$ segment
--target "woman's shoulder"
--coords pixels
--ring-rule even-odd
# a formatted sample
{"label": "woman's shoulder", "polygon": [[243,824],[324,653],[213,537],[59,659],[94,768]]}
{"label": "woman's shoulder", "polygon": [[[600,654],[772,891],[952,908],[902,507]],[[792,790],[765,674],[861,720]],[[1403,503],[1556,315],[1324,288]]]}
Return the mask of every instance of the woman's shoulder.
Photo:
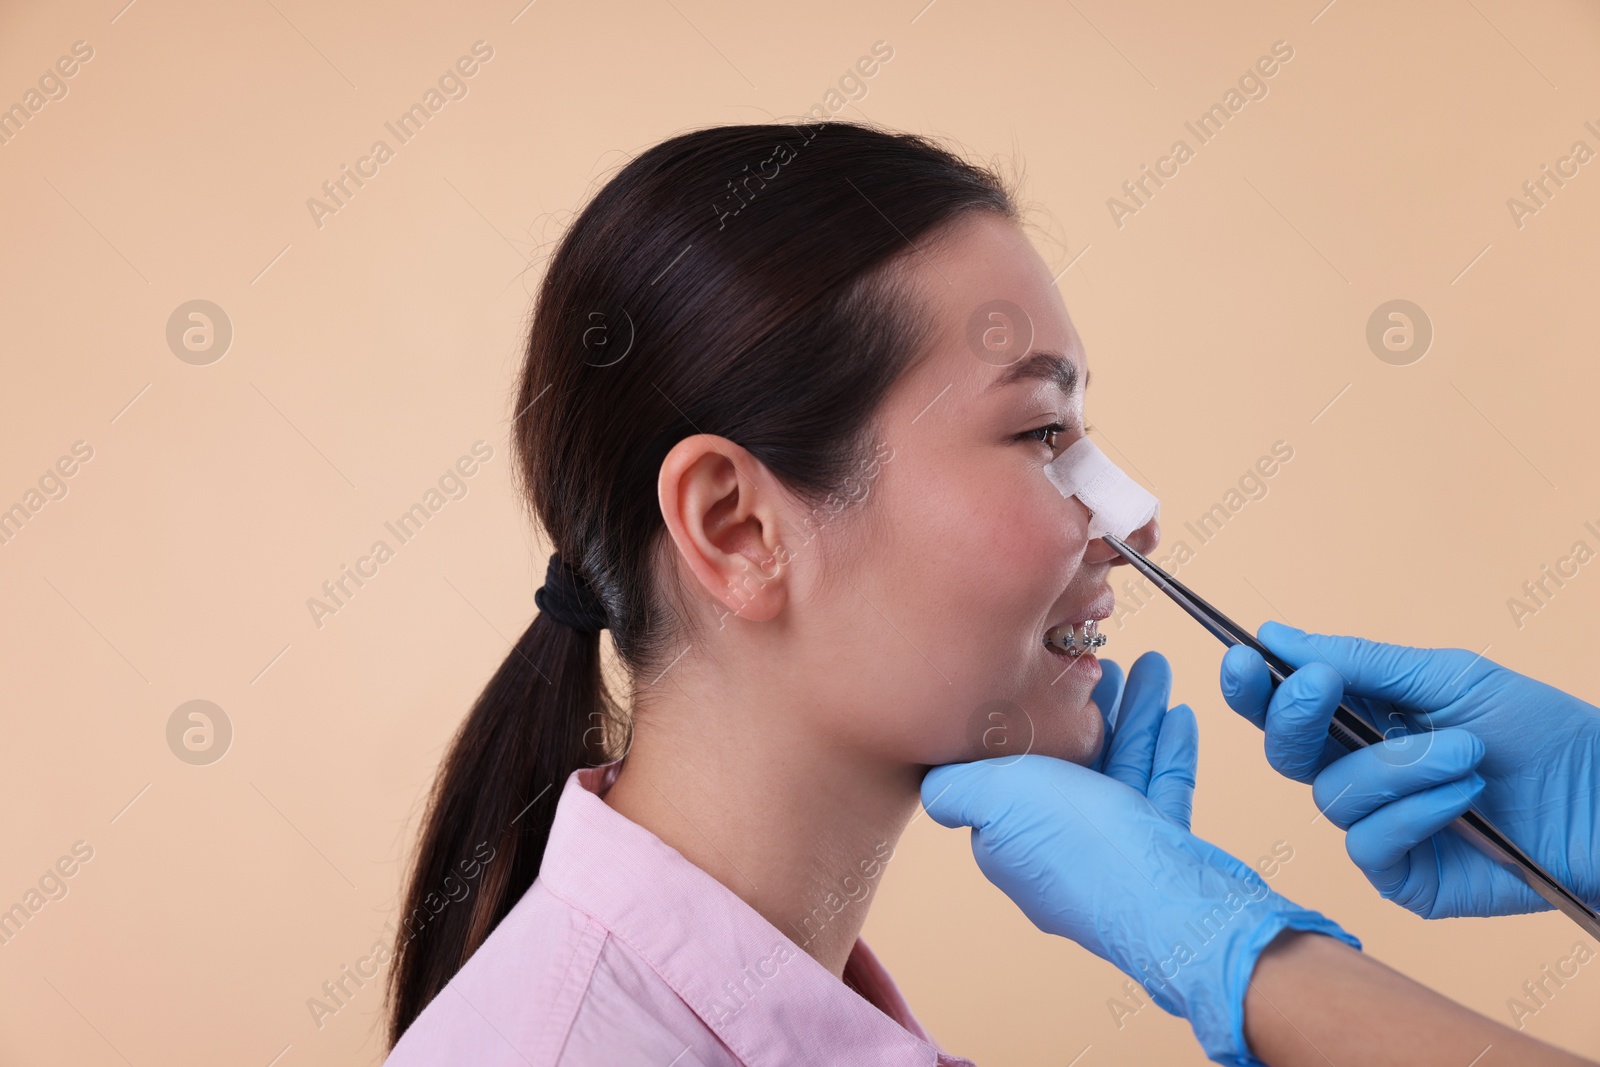
{"label": "woman's shoulder", "polygon": [[405,1031],[385,1062],[385,1067],[414,1067],[451,1062],[554,1064],[557,1059],[548,1047],[550,1037],[563,1028],[560,1006],[586,994],[587,976],[605,941],[606,931],[577,909],[556,898],[536,879],[519,901]]}
{"label": "woman's shoulder", "polygon": [[399,1039],[384,1067],[416,1067],[467,1062],[488,1067],[575,1067],[626,1062],[671,1062],[692,1047],[695,1056],[678,1059],[677,1063],[734,1064],[705,1025],[634,951],[581,909],[552,894],[539,879]]}

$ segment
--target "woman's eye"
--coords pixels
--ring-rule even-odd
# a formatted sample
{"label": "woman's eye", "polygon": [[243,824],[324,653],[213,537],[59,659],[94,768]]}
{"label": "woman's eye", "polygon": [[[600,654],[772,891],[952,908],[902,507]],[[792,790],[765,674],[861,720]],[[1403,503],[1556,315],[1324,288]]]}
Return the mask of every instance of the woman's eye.
{"label": "woman's eye", "polygon": [[1045,444],[1054,452],[1056,445],[1054,438],[1067,432],[1068,427],[1058,423],[1052,423],[1021,434],[1020,439],[1034,440]]}
{"label": "woman's eye", "polygon": [[[1031,440],[1043,443],[1055,453],[1057,444],[1054,438],[1068,432],[1070,428],[1059,423],[1052,423],[1026,432],[1018,436],[1018,440]],[[1082,431],[1086,434],[1094,431],[1094,426],[1085,423]]]}

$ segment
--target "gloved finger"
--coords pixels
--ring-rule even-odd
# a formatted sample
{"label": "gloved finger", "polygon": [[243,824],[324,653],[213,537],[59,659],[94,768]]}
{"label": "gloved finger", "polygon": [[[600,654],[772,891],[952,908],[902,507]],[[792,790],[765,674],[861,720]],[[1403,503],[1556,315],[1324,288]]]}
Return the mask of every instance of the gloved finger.
{"label": "gloved finger", "polygon": [[1168,707],[1172,679],[1170,666],[1162,653],[1152,650],[1141,655],[1131,667],[1123,693],[1116,726],[1107,748],[1104,773],[1132,787],[1142,794],[1148,790],[1157,739]]}
{"label": "gloved finger", "polygon": [[1268,762],[1282,774],[1297,781],[1310,782],[1326,762],[1329,752],[1328,726],[1343,694],[1342,682],[1337,672],[1325,664],[1314,662],[1296,670],[1277,686],[1270,699],[1266,719],[1264,747]]}
{"label": "gloved finger", "polygon": [[1152,804],[1170,820],[1187,830],[1190,826],[1195,785],[1199,737],[1196,716],[1187,704],[1179,704],[1164,715],[1155,748],[1151,776],[1147,795]]}
{"label": "gloved finger", "polygon": [[1246,645],[1235,645],[1227,650],[1222,660],[1220,672],[1220,685],[1225,700],[1231,708],[1242,715],[1258,728],[1264,729],[1268,704],[1272,691],[1273,681],[1264,660],[1258,652]]}
{"label": "gloved finger", "polygon": [[1336,825],[1346,829],[1386,805],[1413,794],[1463,778],[1476,768],[1487,752],[1483,741],[1474,734],[1464,729],[1444,729],[1427,734],[1386,741],[1354,751],[1325,767],[1314,780],[1312,794],[1317,807]]}
{"label": "gloved finger", "polygon": [[1006,770],[1023,760],[1040,757],[1012,756],[943,765],[931,768],[924,776],[920,791],[923,807],[934,821],[951,828],[966,826],[981,829],[990,821],[1005,792],[995,786]]}
{"label": "gloved finger", "polygon": [[1415,793],[1380,808],[1352,826],[1346,836],[1347,853],[1382,895],[1388,898],[1401,891],[1409,872],[1409,853],[1462,814],[1484,789],[1484,779],[1473,773],[1462,779]]}
{"label": "gloved finger", "polygon": [[922,805],[932,820],[947,827],[972,826],[981,821],[979,810],[982,797],[981,781],[984,772],[977,767],[982,761],[971,763],[947,764],[931,768],[924,776],[920,791]]}
{"label": "gloved finger", "polygon": [[1451,648],[1434,649],[1388,644],[1350,636],[1311,634],[1279,622],[1267,621],[1258,629],[1259,640],[1294,667],[1321,660],[1336,669],[1342,676],[1348,692],[1389,700],[1417,710],[1434,711],[1449,705],[1497,667],[1495,663],[1467,650]]}
{"label": "gloved finger", "polygon": [[1105,741],[1090,768],[1102,772],[1110,748],[1109,739],[1114,735],[1118,714],[1118,710],[1124,687],[1124,673],[1116,661],[1108,659],[1099,659],[1103,675],[1094,690],[1091,698],[1098,708],[1105,726],[1104,733]]}

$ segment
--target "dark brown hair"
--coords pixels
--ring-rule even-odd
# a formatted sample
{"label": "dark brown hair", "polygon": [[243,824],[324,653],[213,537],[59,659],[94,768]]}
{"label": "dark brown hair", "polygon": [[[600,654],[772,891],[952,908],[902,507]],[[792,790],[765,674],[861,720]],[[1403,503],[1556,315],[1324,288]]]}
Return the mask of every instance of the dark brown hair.
{"label": "dark brown hair", "polygon": [[[678,135],[635,157],[599,190],[562,237],[541,280],[514,409],[513,445],[519,486],[561,557],[581,573],[603,603],[619,659],[633,678],[653,678],[684,645],[687,619],[677,591],[656,573],[666,534],[655,491],[661,463],[674,444],[695,432],[722,435],[750,452],[802,502],[821,502],[853,476],[872,452],[876,412],[887,391],[923,351],[931,323],[891,267],[929,248],[943,226],[974,209],[1020,219],[1006,180],[925,138],[857,123],[722,126]],[[567,628],[537,614],[463,721],[438,772],[407,887],[390,978],[390,1047],[524,894],[537,876],[559,796],[572,771],[605,762],[628,718],[602,676],[600,638]],[[438,905],[467,863],[485,856],[475,889],[446,908]]]}

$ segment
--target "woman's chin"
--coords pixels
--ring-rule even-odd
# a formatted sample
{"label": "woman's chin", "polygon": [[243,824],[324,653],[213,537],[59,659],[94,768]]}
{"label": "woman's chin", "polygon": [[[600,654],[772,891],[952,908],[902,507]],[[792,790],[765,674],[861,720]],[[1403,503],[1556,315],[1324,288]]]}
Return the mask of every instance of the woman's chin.
{"label": "woman's chin", "polygon": [[1053,729],[1041,730],[1038,744],[1035,750],[1062,760],[1084,765],[1093,764],[1098,757],[1106,741],[1105,723],[1097,706],[1091,701],[1078,712],[1066,715],[1052,723]]}
{"label": "woman's chin", "polygon": [[1093,764],[1105,742],[1106,729],[1099,708],[1092,700],[1085,700],[1083,706],[1074,710],[1051,709],[1031,711],[1009,700],[994,700],[975,708],[969,720],[963,762],[1037,754],[1085,765]]}
{"label": "woman's chin", "polygon": [[1042,755],[1082,765],[1090,765],[1097,759],[1104,744],[1105,735],[1104,724],[1096,712],[1090,721],[1066,723],[1041,724],[1031,737],[1016,733],[1003,738],[991,737],[988,742],[978,745],[970,757],[974,760],[1018,756],[1026,754]]}

